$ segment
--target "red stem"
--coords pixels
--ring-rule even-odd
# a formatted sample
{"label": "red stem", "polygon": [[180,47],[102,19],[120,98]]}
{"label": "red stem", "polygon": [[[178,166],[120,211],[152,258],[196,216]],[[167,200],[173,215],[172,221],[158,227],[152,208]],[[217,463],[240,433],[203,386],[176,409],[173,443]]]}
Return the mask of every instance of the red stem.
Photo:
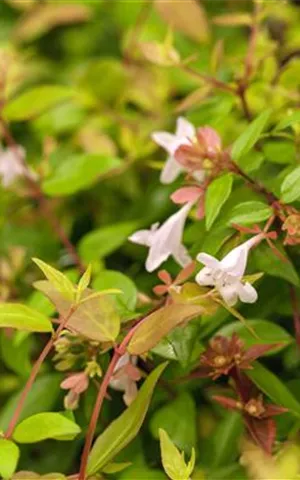
{"label": "red stem", "polygon": [[160,305],[156,307],[145,316],[140,319],[126,335],[120,345],[116,347],[112,358],[99,389],[97,397],[89,425],[81,460],[81,462],[78,480],[86,480],[86,471],[88,459],[94,436],[99,416],[108,387],[116,365],[121,356],[125,354],[127,346],[138,327],[142,324],[144,320],[147,320],[148,316],[160,307]]}
{"label": "red stem", "polygon": [[62,330],[65,328],[67,323],[74,311],[74,307],[71,307],[70,311],[65,318],[60,324],[55,333],[47,343],[36,361],[32,369],[29,377],[22,392],[16,408],[10,422],[6,432],[4,436],[6,438],[10,438],[14,430],[19,418],[25,403],[27,396],[30,391],[35,380],[38,374],[42,364],[48,355]]}

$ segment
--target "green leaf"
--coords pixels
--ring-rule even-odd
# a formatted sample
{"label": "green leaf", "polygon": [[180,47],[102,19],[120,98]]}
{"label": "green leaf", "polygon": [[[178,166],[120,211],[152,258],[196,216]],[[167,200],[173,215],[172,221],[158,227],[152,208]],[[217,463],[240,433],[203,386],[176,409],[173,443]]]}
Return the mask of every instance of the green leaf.
{"label": "green leaf", "polygon": [[242,155],[246,155],[256,143],[264,129],[270,116],[271,112],[270,110],[266,110],[253,121],[248,127],[237,139],[234,143],[232,147],[232,156],[233,160],[237,161]]}
{"label": "green leaf", "polygon": [[244,341],[247,348],[253,345],[264,344],[281,343],[282,347],[270,350],[266,355],[272,355],[291,343],[293,339],[289,333],[277,324],[261,319],[247,319],[247,325],[254,330],[258,338],[254,338],[247,328],[239,321],[228,324],[221,328],[216,334],[228,337],[235,333]]}
{"label": "green leaf", "polygon": [[120,289],[122,293],[113,296],[116,302],[117,307],[121,315],[123,311],[134,311],[136,306],[137,298],[137,289],[135,285],[131,279],[122,273],[117,271],[111,270],[104,270],[106,271],[101,271],[98,277],[96,277],[92,284],[94,289],[99,291],[114,288]]}
{"label": "green leaf", "polygon": [[263,153],[259,151],[251,150],[251,151],[246,154],[247,155],[242,155],[236,162],[245,173],[250,173],[256,170],[261,166],[264,161],[264,157]]}
{"label": "green leaf", "polygon": [[281,198],[283,202],[288,203],[294,202],[294,201],[299,199],[300,197],[300,167],[297,167],[291,172],[286,176],[281,186]]}
{"label": "green leaf", "polygon": [[79,245],[79,251],[84,261],[89,262],[105,257],[117,249],[126,241],[128,237],[137,227],[137,222],[123,222],[100,228],[89,233],[82,239]]}
{"label": "green leaf", "polygon": [[205,201],[205,215],[206,229],[209,230],[218,216],[220,212],[222,207],[228,198],[231,192],[233,183],[233,178],[231,174],[226,174],[212,181],[208,187],[206,192]]}
{"label": "green leaf", "polygon": [[0,438],[0,472],[1,478],[9,480],[12,476],[16,469],[20,454],[19,449],[12,441]]}
{"label": "green leaf", "polygon": [[191,321],[186,325],[181,325],[173,330],[170,334],[163,338],[152,350],[152,352],[164,358],[172,360],[176,360],[180,362],[183,368],[186,368],[192,360],[195,345],[199,339],[200,322],[196,319],[195,321]]}
{"label": "green leaf", "polygon": [[[75,310],[70,317],[67,324],[67,328],[70,327],[78,333],[92,340],[100,342],[114,341],[118,334],[120,329],[120,319],[112,300],[108,295],[93,295],[98,293],[88,288],[82,293],[81,303],[77,305]],[[53,303],[56,307],[57,311],[64,317],[69,313],[72,303],[66,299],[58,292],[53,287],[48,281],[39,281],[34,284],[35,288],[43,292]]]}
{"label": "green leaf", "polygon": [[39,115],[48,109],[68,99],[74,95],[74,92],[68,87],[56,85],[44,85],[42,86],[35,87],[23,93],[16,98],[12,99],[3,109],[3,114],[8,121],[21,121],[28,120]]}
{"label": "green leaf", "polygon": [[34,263],[42,270],[45,276],[49,281],[54,288],[63,295],[66,299],[70,300],[74,300],[75,296],[75,288],[72,282],[64,274],[52,267],[46,263],[36,258],[33,258]]}
{"label": "green leaf", "polygon": [[245,371],[247,375],[258,387],[261,390],[275,403],[288,409],[290,413],[299,418],[300,418],[300,404],[294,396],[281,380],[277,376],[262,365],[258,362],[252,363],[253,369]]}
{"label": "green leaf", "polygon": [[72,156],[61,163],[50,178],[48,178],[43,182],[42,187],[43,191],[48,195],[53,196],[71,195],[81,190],[88,188],[97,181],[98,177],[121,165],[121,159],[114,157],[110,157],[98,154],[79,154]]}
{"label": "green leaf", "polygon": [[288,116],[285,116],[278,124],[275,129],[275,131],[282,130],[296,123],[300,123],[300,111],[297,111]]}
{"label": "green leaf", "polygon": [[143,384],[136,398],[130,406],[115,420],[107,428],[97,439],[89,456],[87,470],[87,474],[91,475],[99,471],[104,467],[126,446],[130,443],[139,431],[142,425],[148,409],[154,389],[159,378],[168,363],[163,363],[156,368],[148,377]]}
{"label": "green leaf", "polygon": [[236,412],[227,412],[225,417],[218,425],[216,430],[214,434],[214,443],[215,447],[214,454],[214,458],[212,467],[218,467],[222,465],[227,465],[236,459],[239,453],[239,448],[241,437],[243,430],[243,422],[240,413]]}
{"label": "green leaf", "polygon": [[3,330],[0,338],[1,356],[4,363],[7,367],[22,377],[26,378],[29,374],[31,370],[31,365],[30,358],[31,354],[32,338],[27,332],[23,332],[19,331],[14,333],[13,335],[7,336]]}
{"label": "green leaf", "polygon": [[89,286],[91,280],[91,276],[92,268],[90,264],[80,279],[78,284],[77,286],[76,299],[77,303],[80,299],[85,289]]}
{"label": "green leaf", "polygon": [[14,440],[20,443],[34,443],[48,439],[52,439],[64,441],[74,439],[81,431],[80,427],[75,423],[59,413],[49,412],[43,412],[45,413],[40,413],[23,420],[15,429],[13,436]]}
{"label": "green leaf", "polygon": [[191,395],[187,391],[179,394],[177,398],[163,406],[154,413],[150,421],[150,430],[155,439],[159,439],[159,429],[162,428],[167,431],[173,442],[182,450],[189,452],[196,443],[197,439],[197,430],[196,432],[197,416],[196,405]]}
{"label": "green leaf", "polygon": [[35,332],[52,332],[52,325],[49,319],[45,316],[39,312],[28,307],[24,305],[15,303],[0,303],[0,327],[7,327],[14,328],[19,330],[23,330]]}
{"label": "green leaf", "polygon": [[159,429],[159,433],[161,452],[162,463],[165,471],[170,479],[175,480],[189,480],[190,476],[193,471],[195,464],[195,451],[193,447],[192,452],[190,461],[188,465],[186,465],[184,457],[172,442],[167,433],[164,429]]}
{"label": "green leaf", "polygon": [[272,208],[262,202],[258,201],[248,201],[235,206],[228,215],[229,219],[227,225],[237,224],[244,225],[252,224],[266,220],[272,216],[273,212]]}
{"label": "green leaf", "polygon": [[263,151],[265,155],[267,160],[273,163],[280,164],[290,164],[295,162],[296,156],[296,148],[294,143],[290,141],[276,141],[272,140],[264,143],[263,147]]}
{"label": "green leaf", "polygon": [[[270,275],[281,278],[288,281],[296,286],[299,286],[299,277],[293,265],[286,254],[286,253],[280,242],[276,241],[273,243],[283,257],[281,258],[273,252],[270,248],[266,243],[262,243],[252,251],[252,260],[255,266],[258,271],[262,271]],[[283,258],[286,258],[285,262]]]}
{"label": "green leaf", "polygon": [[131,354],[139,355],[148,351],[156,345],[165,335],[182,322],[186,322],[199,315],[203,312],[203,308],[199,305],[177,304],[171,304],[163,307],[149,315],[135,331],[127,348]]}

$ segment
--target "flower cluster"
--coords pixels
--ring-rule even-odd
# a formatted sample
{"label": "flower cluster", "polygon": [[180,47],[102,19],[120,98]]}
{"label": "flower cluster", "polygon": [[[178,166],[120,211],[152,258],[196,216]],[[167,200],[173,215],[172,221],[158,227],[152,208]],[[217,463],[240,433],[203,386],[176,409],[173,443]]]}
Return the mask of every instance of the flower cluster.
{"label": "flower cluster", "polygon": [[[198,218],[202,218],[204,213],[203,203],[205,188],[203,187],[207,171],[211,168],[211,162],[219,158],[222,151],[222,146],[220,137],[211,127],[202,127],[196,131],[195,127],[181,116],[177,122],[176,133],[156,132],[152,136],[155,142],[166,150],[169,155],[160,179],[164,183],[171,183],[177,178],[179,174],[185,171],[193,178],[196,184],[191,186],[183,187],[172,194],[171,199],[177,204],[184,204],[181,209],[170,217],[160,226],[157,222],[148,230],[140,230],[128,237],[131,242],[149,247],[149,251],[146,262],[146,270],[151,272],[156,269],[171,256],[183,269],[193,261],[182,241],[185,223],[190,212],[198,200],[199,202],[197,214]],[[198,253],[197,260],[205,266],[196,276],[196,282],[201,286],[207,286],[214,287],[227,305],[232,306],[239,300],[250,304],[257,300],[257,292],[251,284],[243,281],[250,249],[255,246],[265,237],[261,232],[234,249],[220,261],[204,252]],[[209,161],[205,166],[205,160]]]}
{"label": "flower cluster", "polygon": [[241,412],[248,432],[254,441],[260,445],[266,452],[271,453],[276,435],[276,426],[272,417],[283,413],[288,410],[280,406],[264,403],[262,394],[246,375],[242,372],[253,368],[251,363],[272,349],[278,347],[278,344],[264,344],[254,345],[246,349],[243,341],[234,333],[231,338],[221,336],[217,336],[211,339],[208,348],[202,355],[200,359],[200,367],[194,372],[194,376],[201,377],[209,377],[215,380],[222,375],[228,375],[233,381],[233,388],[238,398],[217,395],[212,398],[226,408]]}

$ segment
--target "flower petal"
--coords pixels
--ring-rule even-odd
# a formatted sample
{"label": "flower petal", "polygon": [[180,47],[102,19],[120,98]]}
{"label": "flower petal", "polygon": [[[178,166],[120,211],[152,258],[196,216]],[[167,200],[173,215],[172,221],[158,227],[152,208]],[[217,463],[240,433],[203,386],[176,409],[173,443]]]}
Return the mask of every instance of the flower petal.
{"label": "flower petal", "polygon": [[[152,140],[167,151],[167,152],[172,153],[173,153],[174,149],[174,145],[175,143],[177,145],[178,141],[176,137],[177,136],[168,132],[160,131],[158,132],[153,132],[151,136]],[[176,150],[177,147],[175,149]]]}
{"label": "flower petal", "polygon": [[213,276],[213,272],[210,268],[206,267],[205,267],[196,275],[195,279],[198,284],[202,286],[214,286],[215,284],[215,282]]}
{"label": "flower petal", "polygon": [[201,189],[200,188],[195,186],[190,186],[192,187],[186,187],[180,188],[174,192],[171,196],[171,199],[174,203],[179,204],[183,204],[187,202],[193,201],[193,202],[197,200],[203,193]]}
{"label": "flower petal", "polygon": [[180,266],[185,267],[191,263],[192,261],[192,259],[189,254],[188,251],[184,245],[179,245],[178,249],[177,250],[173,252],[173,256],[176,261]]}
{"label": "flower petal", "polygon": [[177,212],[167,219],[167,220],[155,233],[155,241],[152,242],[146,264],[147,271],[152,272],[172,254],[181,266],[187,265],[191,260],[186,250],[181,249],[183,230],[187,216],[193,204],[192,202],[189,202]]}
{"label": "flower petal", "polygon": [[140,230],[134,233],[130,236],[129,235],[128,240],[134,243],[150,247],[152,243],[153,239],[153,237],[156,233],[156,231],[154,231],[143,229],[145,230]]}
{"label": "flower petal", "polygon": [[181,173],[184,169],[181,166],[176,160],[174,156],[173,157],[172,155],[168,157],[163,169],[160,175],[160,179],[161,183],[165,184],[169,184],[176,180],[176,179]]}
{"label": "flower petal", "polygon": [[218,260],[214,257],[204,252],[200,252],[196,257],[197,261],[212,269],[214,269],[219,268],[220,264],[219,260]]}
{"label": "flower petal", "polygon": [[231,306],[235,305],[238,299],[238,295],[237,286],[236,284],[225,284],[224,286],[218,287],[218,290],[220,294],[226,303],[230,306]]}
{"label": "flower petal", "polygon": [[257,301],[258,296],[257,292],[253,286],[249,283],[248,282],[244,284],[240,283],[238,289],[238,295],[241,301],[245,303],[253,303]]}
{"label": "flower petal", "polygon": [[182,137],[186,137],[191,139],[195,137],[196,131],[195,127],[187,120],[183,117],[179,117],[177,120],[176,127],[176,135]]}

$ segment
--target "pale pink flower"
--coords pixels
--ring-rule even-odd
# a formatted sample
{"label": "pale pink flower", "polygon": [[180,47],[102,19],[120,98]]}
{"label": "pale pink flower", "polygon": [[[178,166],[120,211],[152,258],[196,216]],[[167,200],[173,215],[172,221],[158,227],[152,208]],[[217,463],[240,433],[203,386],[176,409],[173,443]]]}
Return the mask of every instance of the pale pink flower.
{"label": "pale pink flower", "polygon": [[[166,163],[161,173],[160,180],[163,184],[168,184],[173,182],[180,174],[187,169],[178,163],[175,157],[175,153],[178,148],[183,145],[192,145],[196,134],[196,129],[192,124],[183,117],[179,117],[177,120],[175,135],[164,131],[155,132],[152,134],[152,138],[156,143],[167,151],[168,155]],[[201,182],[204,177],[204,173],[202,172],[194,172],[194,176]]]}

